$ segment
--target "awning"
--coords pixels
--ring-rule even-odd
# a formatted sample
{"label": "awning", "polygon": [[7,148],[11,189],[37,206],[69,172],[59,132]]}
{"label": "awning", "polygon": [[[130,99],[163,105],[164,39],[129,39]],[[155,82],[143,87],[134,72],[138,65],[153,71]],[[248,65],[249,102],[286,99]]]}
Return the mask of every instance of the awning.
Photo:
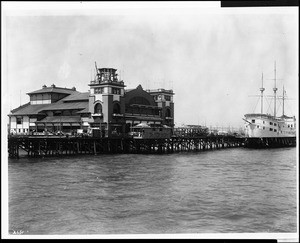
{"label": "awning", "polygon": [[141,123],[133,127],[136,128],[149,128],[151,127],[147,124],[145,123]]}
{"label": "awning", "polygon": [[38,123],[68,123],[81,123],[81,117],[79,116],[50,116],[38,121],[35,122]]}
{"label": "awning", "polygon": [[80,123],[62,123],[62,126],[80,126]]}
{"label": "awning", "polygon": [[128,106],[133,107],[147,108],[156,109],[162,109],[162,107],[148,105],[136,104],[131,104]]}

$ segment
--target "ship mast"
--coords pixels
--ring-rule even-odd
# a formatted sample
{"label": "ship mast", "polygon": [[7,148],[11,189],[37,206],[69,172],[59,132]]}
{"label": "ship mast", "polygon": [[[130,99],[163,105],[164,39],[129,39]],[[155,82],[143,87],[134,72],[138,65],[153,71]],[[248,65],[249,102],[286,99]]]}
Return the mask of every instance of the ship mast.
{"label": "ship mast", "polygon": [[262,74],[262,87],[260,88],[261,94],[261,114],[263,114],[263,93],[265,89],[263,86],[263,72]]}
{"label": "ship mast", "polygon": [[276,90],[277,92],[276,83],[276,62],[275,60],[274,71],[274,89],[273,87],[274,95],[274,118],[276,118]]}
{"label": "ship mast", "polygon": [[282,114],[283,112],[282,116],[284,116],[284,103],[285,95],[284,97],[285,93],[284,86],[283,87],[283,98],[282,96],[283,104],[283,110]]}

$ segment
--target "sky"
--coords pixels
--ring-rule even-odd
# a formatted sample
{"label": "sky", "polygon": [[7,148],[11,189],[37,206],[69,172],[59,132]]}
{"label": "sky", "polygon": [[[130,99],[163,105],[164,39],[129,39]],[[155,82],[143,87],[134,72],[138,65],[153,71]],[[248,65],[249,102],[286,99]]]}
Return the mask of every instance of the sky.
{"label": "sky", "polygon": [[[264,76],[265,95],[272,95],[274,83],[274,64],[276,60],[278,94],[281,95],[283,84],[290,99],[286,105],[285,110],[287,115],[295,115],[298,119],[298,100],[299,54],[298,8],[290,7],[238,8],[220,8],[218,2],[205,3],[201,2],[154,2],[76,3],[53,4],[45,2],[35,5],[21,2],[4,9],[2,17],[2,84],[2,111],[4,123],[8,122],[7,114],[13,109],[29,101],[29,97],[26,93],[39,89],[44,85],[71,88],[75,86],[78,91],[88,92],[96,61],[98,67],[111,67],[116,68],[128,89],[136,88],[140,83],[144,89],[155,89],[159,88],[174,89],[175,124],[194,124],[224,127],[238,127],[244,124],[243,118],[245,113],[260,112],[258,97],[251,97],[260,94],[262,72]],[[266,113],[273,113],[273,106],[270,101],[264,105]],[[277,103],[278,113],[281,114],[282,105]]]}

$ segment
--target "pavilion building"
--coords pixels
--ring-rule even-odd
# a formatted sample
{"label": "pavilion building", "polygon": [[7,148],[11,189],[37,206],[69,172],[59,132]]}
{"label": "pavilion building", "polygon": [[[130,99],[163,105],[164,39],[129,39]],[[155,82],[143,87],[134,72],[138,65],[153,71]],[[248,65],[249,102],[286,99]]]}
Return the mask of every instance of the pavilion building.
{"label": "pavilion building", "polygon": [[30,102],[12,110],[9,115],[9,132],[12,134],[32,134],[32,132],[36,132],[40,133],[46,131],[53,133],[60,131],[64,133],[71,133],[80,129],[84,132],[94,129],[100,129],[105,136],[110,136],[113,134],[125,134],[129,132],[132,127],[140,123],[145,123],[155,125],[166,125],[174,128],[174,105],[173,98],[174,94],[172,90],[161,89],[153,90],[144,90],[141,85],[134,89],[125,89],[125,85],[123,81],[118,79],[117,69],[111,68],[96,68],[96,74],[94,79],[89,84],[90,89],[89,92],[78,92],[75,87],[71,88],[66,88],[56,87],[54,84],[49,87],[45,85],[41,89],[28,93],[30,98]]}

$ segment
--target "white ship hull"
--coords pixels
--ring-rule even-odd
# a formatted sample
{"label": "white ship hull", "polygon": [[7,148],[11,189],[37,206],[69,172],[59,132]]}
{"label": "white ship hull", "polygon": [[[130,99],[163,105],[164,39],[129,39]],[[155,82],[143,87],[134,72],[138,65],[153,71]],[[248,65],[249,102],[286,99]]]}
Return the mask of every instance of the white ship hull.
{"label": "white ship hull", "polygon": [[285,116],[274,118],[273,116],[265,114],[245,114],[245,133],[247,137],[259,138],[272,137],[296,137],[296,121],[295,117],[289,117]]}

